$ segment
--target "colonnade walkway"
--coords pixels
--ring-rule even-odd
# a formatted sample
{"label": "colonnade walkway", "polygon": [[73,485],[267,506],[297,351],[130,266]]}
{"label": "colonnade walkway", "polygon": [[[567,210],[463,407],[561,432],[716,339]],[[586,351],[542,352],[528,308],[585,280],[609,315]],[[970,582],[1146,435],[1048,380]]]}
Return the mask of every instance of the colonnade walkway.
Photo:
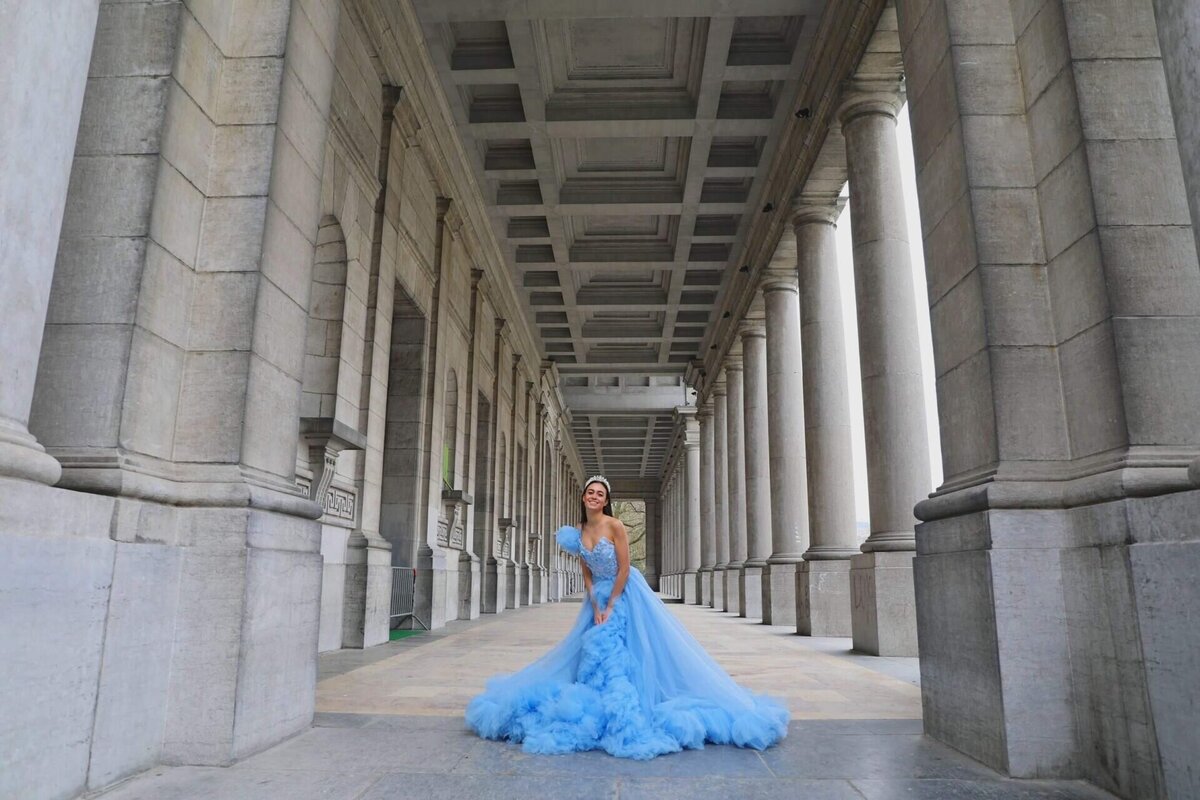
{"label": "colonnade walkway", "polygon": [[917,659],[865,657],[849,653],[849,639],[814,639],[698,606],[669,606],[722,665],[744,686],[785,699],[794,716],[788,738],[764,753],[716,746],[636,763],[593,752],[555,757],[525,755],[518,746],[480,740],[464,729],[461,709],[492,673],[515,670],[545,651],[565,633],[579,608],[578,603],[564,602],[505,612],[362,651],[341,651],[322,656],[315,727],[230,768],[200,767],[156,768],[102,795],[105,800],[353,800],[541,797],[550,799],[799,798],[806,800],[889,800],[893,798],[1019,800],[1104,800],[1111,796],[1081,782],[1011,781],[923,735]]}

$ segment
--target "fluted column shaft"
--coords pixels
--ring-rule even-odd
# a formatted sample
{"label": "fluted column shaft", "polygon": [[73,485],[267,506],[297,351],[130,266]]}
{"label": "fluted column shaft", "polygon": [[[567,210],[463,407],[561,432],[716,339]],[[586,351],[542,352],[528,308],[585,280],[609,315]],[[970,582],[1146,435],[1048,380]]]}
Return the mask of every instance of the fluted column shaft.
{"label": "fluted column shaft", "polygon": [[[774,260],[763,287],[766,316],[767,342],[768,435],[772,528],[772,552],[768,563],[796,563],[801,560],[809,541],[805,435],[798,287],[794,268],[775,269]],[[789,260],[794,264],[794,249]]]}
{"label": "fluted column shaft", "polygon": [[713,570],[717,560],[716,543],[716,518],[714,456],[715,443],[713,403],[710,399],[701,406],[697,415],[700,428],[700,472],[701,530],[701,563],[700,572],[701,594],[700,604],[712,606]]}
{"label": "fluted column shaft", "polygon": [[29,432],[28,427],[51,287],[98,16],[99,0],[71,3],[34,3],[4,14],[6,47],[0,55],[0,106],[7,112],[0,130],[0,216],[7,234],[0,238],[0,286],[4,287],[5,313],[0,325],[0,352],[4,362],[0,374],[0,474],[53,485],[61,477],[61,467]]}
{"label": "fluted column shaft", "polygon": [[772,551],[771,510],[771,488],[770,484],[766,333],[765,316],[760,299],[744,321],[740,331],[744,365],[743,386],[745,427],[744,448],[747,537],[747,566],[764,566]]}
{"label": "fluted column shaft", "polygon": [[726,359],[725,369],[727,392],[727,432],[728,484],[729,498],[728,502],[730,554],[729,563],[731,567],[738,568],[744,564],[747,554],[745,456],[744,442],[745,438],[744,415],[743,370],[741,343],[737,340]]}
{"label": "fluted column shaft", "polygon": [[766,624],[792,626],[796,624],[796,573],[809,539],[801,341],[794,232],[785,230],[764,276],[763,291],[766,320],[769,467],[771,492],[772,550],[762,582],[762,616]]}
{"label": "fluted column shaft", "polygon": [[858,551],[856,524],[848,371],[835,239],[835,223],[841,208],[835,203],[797,205],[793,219],[796,240],[800,288],[801,330],[811,546],[804,555],[807,561],[848,559]]}
{"label": "fluted column shaft", "polygon": [[715,441],[712,402],[706,402],[700,409],[697,415],[700,433],[700,490],[701,512],[700,524],[701,534],[701,570],[711,570],[716,563],[715,493],[714,463],[714,451]]}
{"label": "fluted column shaft", "polygon": [[714,465],[716,554],[717,558],[714,568],[713,608],[724,611],[726,606],[723,571],[727,569],[730,562],[729,511],[727,401],[725,381],[723,375],[714,385],[712,395],[714,414]]}
{"label": "fluted column shaft", "polygon": [[914,550],[914,505],[927,496],[931,478],[916,316],[916,305],[896,137],[895,99],[865,95],[850,99],[841,114],[847,150],[862,386],[871,525],[871,535],[861,548],[864,552]]}
{"label": "fluted column shaft", "polygon": [[701,556],[700,441],[699,424],[696,407],[684,407],[676,411],[683,419],[685,428],[684,437],[685,456],[684,465],[683,497],[685,506],[683,520],[685,547],[684,580],[684,600],[688,603],[699,603],[701,596],[699,578]]}

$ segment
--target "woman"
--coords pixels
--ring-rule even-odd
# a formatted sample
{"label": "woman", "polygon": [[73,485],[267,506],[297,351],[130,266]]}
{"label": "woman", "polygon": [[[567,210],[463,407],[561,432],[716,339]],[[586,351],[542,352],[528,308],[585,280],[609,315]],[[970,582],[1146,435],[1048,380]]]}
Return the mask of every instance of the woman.
{"label": "woman", "polygon": [[788,710],[778,703],[740,688],[710,657],[653,593],[641,573],[630,565],[627,533],[623,524],[612,515],[609,482],[602,476],[594,476],[586,482],[581,500],[582,528],[565,526],[556,533],[559,546],[581,558],[587,600],[567,638],[539,660],[514,674],[491,679],[485,692],[472,700],[466,711],[467,722],[481,737],[522,742],[525,752],[550,754],[599,749],[618,757],[646,759],[687,748],[702,748],[705,742],[765,749],[787,734]]}

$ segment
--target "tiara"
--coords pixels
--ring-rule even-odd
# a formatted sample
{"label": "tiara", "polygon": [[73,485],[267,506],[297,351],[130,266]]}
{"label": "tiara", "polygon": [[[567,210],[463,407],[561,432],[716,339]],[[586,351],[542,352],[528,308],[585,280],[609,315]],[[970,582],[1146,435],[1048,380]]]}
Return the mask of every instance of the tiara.
{"label": "tiara", "polygon": [[589,485],[595,482],[600,482],[605,486],[607,491],[611,494],[611,487],[608,480],[602,475],[594,475],[586,480],[583,486],[584,490]]}

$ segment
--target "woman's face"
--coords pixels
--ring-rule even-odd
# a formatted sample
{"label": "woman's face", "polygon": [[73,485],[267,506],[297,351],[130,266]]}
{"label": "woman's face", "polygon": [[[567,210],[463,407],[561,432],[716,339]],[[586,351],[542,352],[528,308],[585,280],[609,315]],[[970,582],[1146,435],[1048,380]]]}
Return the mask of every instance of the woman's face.
{"label": "woman's face", "polygon": [[586,487],[583,496],[583,503],[588,510],[603,511],[608,499],[606,487],[601,483],[597,482],[593,482]]}

